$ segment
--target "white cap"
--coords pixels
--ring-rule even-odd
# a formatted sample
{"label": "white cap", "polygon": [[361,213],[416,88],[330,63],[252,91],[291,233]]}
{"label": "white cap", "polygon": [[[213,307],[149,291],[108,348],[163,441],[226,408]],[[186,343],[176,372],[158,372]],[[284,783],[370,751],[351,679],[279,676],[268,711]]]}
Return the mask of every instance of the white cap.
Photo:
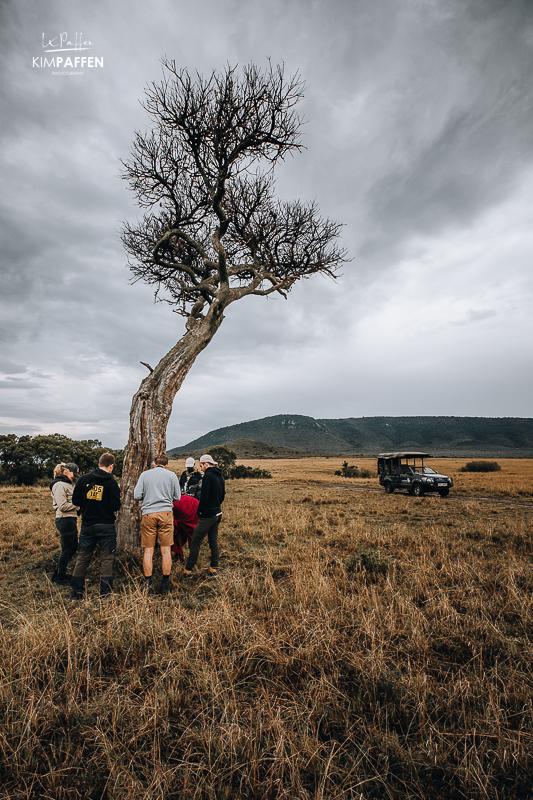
{"label": "white cap", "polygon": [[185,462],[185,466],[186,468],[195,466],[195,459],[192,457],[188,457]]}
{"label": "white cap", "polygon": [[215,462],[211,455],[207,454],[204,455],[203,455],[199,458],[200,463],[208,463],[214,465],[218,462]]}

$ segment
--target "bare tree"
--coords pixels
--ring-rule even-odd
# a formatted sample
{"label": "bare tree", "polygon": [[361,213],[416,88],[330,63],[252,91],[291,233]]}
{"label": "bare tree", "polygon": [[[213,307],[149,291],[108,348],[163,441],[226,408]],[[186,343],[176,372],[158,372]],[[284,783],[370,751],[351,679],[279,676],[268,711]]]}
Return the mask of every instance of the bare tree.
{"label": "bare tree", "polygon": [[206,79],[177,68],[175,62],[163,59],[164,81],[148,85],[144,107],[154,123],[149,133],[135,135],[131,156],[122,173],[146,213],[138,225],[125,224],[122,237],[134,278],[155,286],[156,298],[170,302],[186,319],[184,335],[142,382],[131,404],[129,437],[123,467],[123,504],[118,523],[119,545],[130,549],[139,546],[132,491],[139,475],[166,446],[166,429],[175,395],[199,353],[208,345],[222,322],[226,307],[247,295],[265,296],[276,293],[285,297],[295,282],[319,272],[333,277],[346,255],[336,244],[341,225],[320,217],[315,203],[282,202],[274,197],[273,166],[288,154],[301,150],[300,133],[302,121],[294,109],[302,97],[303,85],[298,75],[286,79],[283,68],[270,66],[262,73],[254,64],[239,70],[230,66]]}

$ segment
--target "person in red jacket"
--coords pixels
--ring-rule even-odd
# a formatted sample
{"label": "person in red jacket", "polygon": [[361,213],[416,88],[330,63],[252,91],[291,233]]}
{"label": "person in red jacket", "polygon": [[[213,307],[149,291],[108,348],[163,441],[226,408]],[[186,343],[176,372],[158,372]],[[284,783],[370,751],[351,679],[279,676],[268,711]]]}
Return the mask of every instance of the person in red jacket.
{"label": "person in red jacket", "polygon": [[173,503],[174,531],[174,543],[170,549],[176,554],[178,560],[184,562],[183,546],[190,543],[194,529],[199,520],[198,511],[199,501],[194,497],[182,494],[179,500]]}

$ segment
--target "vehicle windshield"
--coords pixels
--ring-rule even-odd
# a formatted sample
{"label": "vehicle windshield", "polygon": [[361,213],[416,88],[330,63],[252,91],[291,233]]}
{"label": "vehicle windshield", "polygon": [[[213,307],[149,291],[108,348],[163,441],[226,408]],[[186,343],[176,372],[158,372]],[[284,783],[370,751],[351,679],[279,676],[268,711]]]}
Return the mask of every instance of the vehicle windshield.
{"label": "vehicle windshield", "polygon": [[[427,470],[420,464],[414,463],[416,464],[402,464],[400,470],[404,474],[409,474],[422,473]],[[431,471],[433,470],[428,470]]]}
{"label": "vehicle windshield", "polygon": [[423,473],[426,474],[437,474],[437,472],[433,469],[429,467],[424,467],[423,469]]}

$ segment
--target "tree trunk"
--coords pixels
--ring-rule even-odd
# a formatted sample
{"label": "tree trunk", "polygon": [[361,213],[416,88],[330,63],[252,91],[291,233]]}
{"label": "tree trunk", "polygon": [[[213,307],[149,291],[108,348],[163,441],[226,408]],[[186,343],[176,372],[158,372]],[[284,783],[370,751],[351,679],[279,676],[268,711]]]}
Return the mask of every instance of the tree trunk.
{"label": "tree trunk", "polygon": [[220,304],[214,303],[205,317],[196,323],[161,360],[152,373],[143,380],[132,401],[130,416],[129,440],[125,449],[122,479],[122,504],[117,520],[117,544],[120,549],[137,550],[140,546],[140,506],[133,498],[134,489],[140,475],[145,470],[150,468],[155,457],[166,452],[166,430],[175,396],[199,353],[207,346],[218,329],[224,317]]}

